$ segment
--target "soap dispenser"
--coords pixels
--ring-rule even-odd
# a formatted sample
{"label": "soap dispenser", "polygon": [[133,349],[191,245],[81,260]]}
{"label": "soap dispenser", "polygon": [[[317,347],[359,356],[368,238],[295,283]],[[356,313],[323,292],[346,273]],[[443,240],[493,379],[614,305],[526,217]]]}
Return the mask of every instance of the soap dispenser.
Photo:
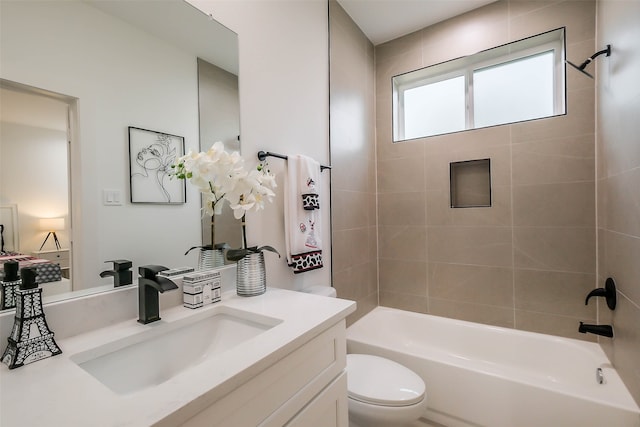
{"label": "soap dispenser", "polygon": [[21,282],[18,274],[19,264],[17,261],[8,261],[4,263],[4,276],[0,283],[1,287],[0,292],[0,310],[10,309],[16,307],[16,292]]}
{"label": "soap dispenser", "polygon": [[45,317],[42,304],[42,289],[38,287],[36,279],[38,274],[35,268],[26,267],[20,270],[21,282],[19,287],[16,291],[16,311],[13,328],[11,334],[8,338],[8,344],[0,360],[11,369],[62,353],[60,349],[53,338],[54,334],[48,327]]}

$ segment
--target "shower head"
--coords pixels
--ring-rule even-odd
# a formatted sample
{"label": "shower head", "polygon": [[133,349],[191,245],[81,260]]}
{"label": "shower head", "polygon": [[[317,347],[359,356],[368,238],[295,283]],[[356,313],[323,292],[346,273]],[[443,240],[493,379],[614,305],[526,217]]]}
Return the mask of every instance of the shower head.
{"label": "shower head", "polygon": [[576,65],[573,63],[567,60],[565,62],[580,72],[593,79],[594,77],[594,76],[584,70],[584,68],[581,64],[581,66]]}
{"label": "shower head", "polygon": [[607,57],[611,55],[611,45],[607,45],[606,48],[597,52],[585,60],[582,64],[578,66],[567,60],[565,62],[584,74],[593,79],[593,75],[585,71],[585,68],[597,57],[605,53]]}

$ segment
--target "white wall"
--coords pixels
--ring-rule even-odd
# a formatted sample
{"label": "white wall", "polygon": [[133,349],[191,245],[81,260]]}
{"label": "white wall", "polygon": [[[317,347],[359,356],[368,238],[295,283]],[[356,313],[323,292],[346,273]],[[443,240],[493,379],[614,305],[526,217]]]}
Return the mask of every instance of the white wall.
{"label": "white wall", "polygon": [[599,0],[597,12],[597,32],[596,47],[598,51],[610,43],[612,51],[610,57],[598,57],[592,70],[596,73],[597,93],[598,223],[599,285],[609,276],[615,279],[617,290],[617,305],[615,311],[611,311],[599,301],[598,324],[613,324],[615,336],[613,340],[601,339],[600,343],[638,404],[640,404],[640,370],[638,366],[640,355],[640,270],[638,263],[640,255],[640,146],[638,138],[640,131],[640,84],[637,79],[640,74],[640,1]]}
{"label": "white wall", "polygon": [[[256,153],[261,150],[287,154],[302,154],[315,158],[323,164],[329,164],[328,129],[328,8],[326,0],[296,1],[222,1],[188,0],[193,4],[238,34],[239,38],[241,132],[243,157],[249,162],[256,161]],[[329,171],[323,172],[323,228],[324,268],[295,276],[284,260],[283,176],[286,172],[285,161],[273,158],[270,162],[272,170],[277,173],[279,187],[276,200],[261,213],[248,216],[248,245],[272,245],[280,251],[283,258],[266,253],[268,286],[295,289],[317,284],[329,285],[331,281],[329,203]]]}
{"label": "white wall", "polygon": [[[207,150],[217,141],[222,141],[229,152],[240,151],[240,143],[238,139],[240,131],[240,116],[238,76],[205,61],[198,60],[200,142],[201,150]],[[215,243],[227,243],[233,248],[240,248],[242,244],[242,238],[240,230],[240,222],[236,220],[230,207],[226,203],[221,214],[215,217]],[[212,239],[211,230],[211,216],[204,216],[202,220],[202,244],[210,244]]]}
{"label": "white wall", "polygon": [[[197,69],[195,56],[186,54],[167,44],[81,2],[54,2],[2,2],[1,31],[2,44],[0,73],[2,78],[76,97],[79,120],[77,145],[72,148],[73,224],[73,245],[75,266],[82,265],[81,276],[74,270],[74,287],[82,288],[95,285],[100,279],[97,274],[106,267],[105,260],[124,258],[134,261],[134,268],[143,264],[162,264],[170,266],[192,264],[183,255],[185,250],[200,242],[199,199],[193,190],[187,194],[188,204],[172,206],[129,204],[128,125],[184,136],[187,150],[198,145]],[[102,206],[102,189],[121,190],[124,201],[122,206]]]}
{"label": "white wall", "polygon": [[[39,249],[48,233],[40,229],[39,218],[63,217],[68,225],[68,218],[67,137],[66,132],[21,124],[1,121],[0,129],[0,179],[2,183],[0,199],[0,205],[15,204],[20,207],[18,220],[20,241],[20,246],[17,250],[28,254]],[[63,248],[68,245],[68,236],[67,229],[56,233]],[[49,238],[43,250],[55,250],[53,239]],[[66,123],[66,116],[62,119]]]}

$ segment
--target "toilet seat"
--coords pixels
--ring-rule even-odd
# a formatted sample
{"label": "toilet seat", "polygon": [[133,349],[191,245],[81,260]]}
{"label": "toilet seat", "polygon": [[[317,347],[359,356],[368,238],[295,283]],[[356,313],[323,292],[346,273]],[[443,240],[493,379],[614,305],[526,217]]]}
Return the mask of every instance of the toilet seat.
{"label": "toilet seat", "polygon": [[377,356],[361,354],[347,354],[347,363],[348,397],[361,402],[379,406],[398,407],[413,405],[422,401],[425,394],[425,385],[420,376],[402,365],[390,360]]}

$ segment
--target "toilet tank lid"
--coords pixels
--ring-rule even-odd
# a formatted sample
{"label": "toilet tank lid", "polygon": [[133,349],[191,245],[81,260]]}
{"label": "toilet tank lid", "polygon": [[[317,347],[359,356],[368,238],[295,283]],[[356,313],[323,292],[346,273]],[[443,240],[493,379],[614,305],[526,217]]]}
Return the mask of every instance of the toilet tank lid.
{"label": "toilet tank lid", "polygon": [[336,289],[330,286],[315,285],[303,289],[302,291],[307,293],[325,296],[330,297],[336,297]]}
{"label": "toilet tank lid", "polygon": [[425,395],[425,384],[421,377],[406,367],[391,360],[376,356],[361,354],[347,354],[347,363],[348,394],[350,398],[366,403],[383,406],[392,406],[396,407],[413,405],[421,401]]}

